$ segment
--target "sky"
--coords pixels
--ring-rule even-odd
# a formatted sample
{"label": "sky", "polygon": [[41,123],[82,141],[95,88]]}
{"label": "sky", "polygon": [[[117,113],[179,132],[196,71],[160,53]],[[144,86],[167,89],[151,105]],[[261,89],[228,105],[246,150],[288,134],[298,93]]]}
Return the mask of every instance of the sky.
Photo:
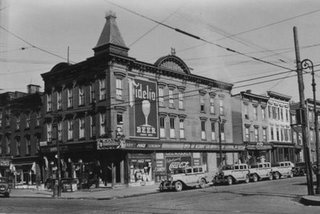
{"label": "sky", "polygon": [[[314,0],[158,0],[16,0],[0,0],[0,88],[0,92],[13,91],[26,91],[26,84],[37,84],[44,88],[41,74],[50,71],[57,63],[66,61],[69,47],[69,59],[71,63],[77,63],[93,56],[93,51],[105,23],[105,14],[110,10],[116,13],[118,26],[126,45],[130,48],[129,56],[148,63],[154,63],[161,57],[171,53],[171,48],[175,49],[176,55],[184,61],[191,69],[191,73],[234,84],[232,95],[249,89],[256,94],[264,94],[269,90],[292,96],[293,101],[299,101],[298,84],[296,73],[293,27],[297,26],[301,60],[308,59],[314,63],[315,80],[318,85],[316,92],[318,101],[320,98],[320,65],[320,1]],[[311,78],[310,69],[304,74],[305,98],[312,98]],[[201,38],[200,40],[177,32],[174,27]]]}

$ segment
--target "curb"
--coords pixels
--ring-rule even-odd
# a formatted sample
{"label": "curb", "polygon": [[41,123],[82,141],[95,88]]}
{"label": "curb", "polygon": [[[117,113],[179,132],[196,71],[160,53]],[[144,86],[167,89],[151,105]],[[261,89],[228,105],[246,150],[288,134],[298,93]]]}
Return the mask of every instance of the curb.
{"label": "curb", "polygon": [[311,196],[307,195],[309,196],[302,196],[300,200],[300,204],[301,203],[305,205],[314,206],[320,206],[320,196]]}

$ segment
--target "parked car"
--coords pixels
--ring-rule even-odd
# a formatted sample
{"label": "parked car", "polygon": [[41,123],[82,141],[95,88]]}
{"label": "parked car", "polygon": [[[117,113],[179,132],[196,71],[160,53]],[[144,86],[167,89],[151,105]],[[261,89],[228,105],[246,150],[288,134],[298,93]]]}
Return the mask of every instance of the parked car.
{"label": "parked car", "polygon": [[292,162],[288,161],[282,161],[284,162],[279,162],[275,164],[272,168],[273,175],[274,179],[277,179],[287,177],[293,177],[293,173],[292,170],[294,166],[294,164]]}
{"label": "parked car", "polygon": [[0,194],[4,195],[5,197],[9,197],[11,190],[10,184],[9,183],[8,178],[4,177],[0,177]]}
{"label": "parked car", "polygon": [[239,182],[243,182],[248,183],[250,179],[250,173],[249,168],[247,164],[235,164],[231,165],[227,165],[223,166],[216,176],[215,175],[214,182],[215,184],[226,183],[229,185],[231,185],[234,183]]}
{"label": "parked car", "polygon": [[256,181],[268,178],[266,179],[272,180],[273,178],[273,176],[271,164],[270,162],[265,162],[261,163],[257,163],[256,165],[252,165],[249,167],[250,175],[250,179],[254,182],[258,182]]}
{"label": "parked car", "polygon": [[204,167],[202,166],[196,166],[192,167],[180,168],[173,171],[173,174],[170,175],[167,180],[164,180],[160,182],[159,189],[160,191],[171,190],[181,191],[182,190],[186,187],[198,187],[203,188],[207,185],[206,184],[213,180],[213,175],[210,173],[205,172]]}
{"label": "parked car", "polygon": [[295,163],[295,165],[292,170],[294,176],[303,176],[305,175],[307,171],[306,164],[305,162],[297,162],[299,163]]}

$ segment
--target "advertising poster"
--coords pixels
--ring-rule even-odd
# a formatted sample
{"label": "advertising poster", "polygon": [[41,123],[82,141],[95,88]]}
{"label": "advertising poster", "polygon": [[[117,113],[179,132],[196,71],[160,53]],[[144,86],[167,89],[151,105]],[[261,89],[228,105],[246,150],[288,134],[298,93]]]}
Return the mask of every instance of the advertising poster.
{"label": "advertising poster", "polygon": [[191,166],[191,157],[167,157],[166,159],[166,163],[167,173],[172,173],[174,169],[184,168],[190,166]]}
{"label": "advertising poster", "polygon": [[134,127],[130,129],[130,135],[135,137],[144,138],[158,138],[158,127],[157,120],[158,116],[157,107],[157,83],[146,79],[130,78],[129,81],[129,101],[130,123],[130,127]]}

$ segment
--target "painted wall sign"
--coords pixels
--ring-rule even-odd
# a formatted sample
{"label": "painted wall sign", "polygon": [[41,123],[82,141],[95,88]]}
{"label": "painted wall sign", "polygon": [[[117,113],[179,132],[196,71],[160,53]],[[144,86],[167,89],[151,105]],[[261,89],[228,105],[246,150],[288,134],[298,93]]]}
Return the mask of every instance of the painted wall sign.
{"label": "painted wall sign", "polygon": [[149,80],[135,79],[129,78],[129,101],[130,123],[130,131],[130,135],[135,137],[144,138],[158,138],[158,123],[157,116],[158,118],[157,99],[157,86],[156,82],[153,82]]}

